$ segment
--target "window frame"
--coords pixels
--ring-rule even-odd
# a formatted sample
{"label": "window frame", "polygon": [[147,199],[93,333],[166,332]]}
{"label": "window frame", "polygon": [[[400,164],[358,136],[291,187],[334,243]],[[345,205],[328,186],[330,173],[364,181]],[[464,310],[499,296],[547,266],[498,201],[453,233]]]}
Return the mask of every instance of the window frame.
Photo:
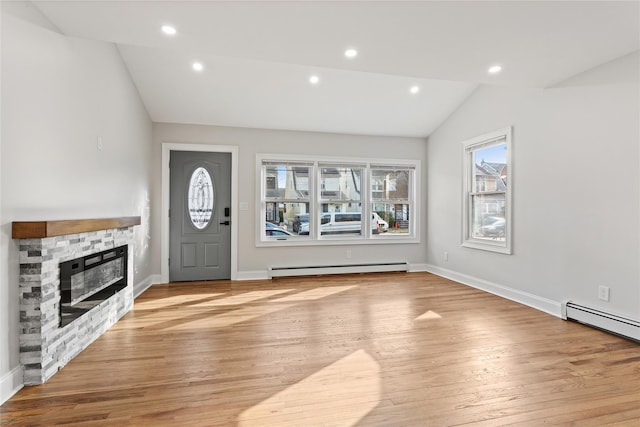
{"label": "window frame", "polygon": [[[345,158],[341,157],[270,154],[258,153],[256,157],[256,231],[255,238],[257,247],[284,246],[341,245],[366,244],[387,244],[420,243],[420,238],[419,210],[420,200],[417,189],[420,176],[420,160],[394,159]],[[263,163],[311,163],[309,175],[309,235],[300,236],[296,235],[276,239],[270,236],[265,236],[266,199]],[[322,214],[321,210],[323,201],[321,197],[321,168],[326,165],[336,165],[350,167],[362,167],[361,183],[362,187],[361,194],[361,213],[362,233],[358,235],[321,235],[320,222]],[[386,165],[391,167],[408,168],[412,169],[409,199],[408,203],[414,211],[411,220],[410,230],[409,234],[381,236],[371,231],[372,199],[370,184],[371,165]]]}
{"label": "window frame", "polygon": [[418,224],[412,218],[414,214],[415,204],[415,200],[413,195],[417,194],[416,189],[416,169],[408,165],[403,165],[383,163],[369,165],[368,173],[370,182],[373,182],[373,175],[374,170],[393,170],[396,172],[400,170],[407,173],[407,199],[395,198],[373,197],[373,187],[370,188],[370,195],[369,206],[371,211],[369,217],[370,221],[373,213],[375,212],[374,207],[375,204],[387,204],[396,206],[401,205],[407,205],[408,221],[408,229],[406,235],[412,235],[413,229]]}
{"label": "window frame", "polygon": [[[309,203],[309,213],[313,208],[313,201],[311,197],[313,193],[314,179],[313,173],[314,167],[311,162],[288,159],[284,160],[280,158],[276,159],[264,159],[258,163],[258,188],[260,192],[260,217],[261,221],[258,227],[261,240],[272,241],[284,241],[289,240],[290,236],[273,236],[267,235],[265,223],[267,222],[266,215],[267,205],[273,203],[277,204],[282,203],[286,204],[301,203]],[[309,167],[309,173],[307,185],[308,188],[306,197],[295,199],[291,199],[284,197],[268,197],[267,190],[272,189],[267,187],[268,177],[267,173],[268,165],[274,166],[301,167]],[[311,235],[311,230],[308,236],[294,236],[298,239],[308,239]],[[274,183],[277,183],[277,177],[274,178]]]}
{"label": "window frame", "polygon": [[[370,231],[367,231],[368,224],[363,219],[362,210],[364,206],[363,203],[367,199],[367,195],[365,191],[367,181],[366,176],[368,168],[366,164],[354,162],[345,162],[343,160],[330,162],[324,161],[317,161],[315,175],[316,175],[318,184],[315,198],[317,209],[318,222],[317,233],[314,237],[318,240],[352,240],[368,239]],[[360,233],[333,234],[329,232],[324,234],[322,232],[322,219],[328,214],[331,219],[331,212],[327,212],[323,211],[323,205],[338,204],[347,204],[351,204],[355,203],[360,205]],[[334,169],[338,170],[343,169],[360,170],[360,199],[346,198],[332,198],[322,194],[328,190],[322,188],[324,169]],[[347,214],[357,212],[350,212],[334,211],[334,213]],[[336,222],[343,222],[336,219],[334,214],[333,217]],[[338,215],[339,218],[344,215]],[[357,188],[357,184],[353,185]]]}
{"label": "window frame", "polygon": [[[470,248],[505,254],[512,254],[513,205],[512,201],[513,187],[513,160],[512,127],[508,126],[462,142],[463,171],[462,190],[462,246]],[[475,238],[471,234],[473,227],[473,206],[472,199],[480,195],[499,194],[505,194],[505,237],[504,242],[500,241]],[[474,169],[473,154],[476,150],[506,143],[506,165],[507,171],[505,191],[477,191],[473,188],[474,184]]]}

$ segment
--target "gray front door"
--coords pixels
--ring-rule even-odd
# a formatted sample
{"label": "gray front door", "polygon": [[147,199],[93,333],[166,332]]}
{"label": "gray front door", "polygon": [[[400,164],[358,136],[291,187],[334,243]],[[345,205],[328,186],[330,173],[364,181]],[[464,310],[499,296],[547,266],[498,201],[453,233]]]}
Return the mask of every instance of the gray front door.
{"label": "gray front door", "polygon": [[192,152],[170,151],[170,242],[169,277],[170,281],[184,281],[226,279],[230,279],[231,249],[231,229],[230,225],[231,191],[231,153]]}

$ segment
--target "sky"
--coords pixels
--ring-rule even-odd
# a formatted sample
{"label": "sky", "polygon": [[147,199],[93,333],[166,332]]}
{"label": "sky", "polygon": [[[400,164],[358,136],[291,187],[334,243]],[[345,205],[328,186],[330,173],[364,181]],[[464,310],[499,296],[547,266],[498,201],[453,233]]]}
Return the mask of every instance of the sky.
{"label": "sky", "polygon": [[278,173],[278,188],[285,188],[286,184],[286,166],[279,166],[277,167]]}
{"label": "sky", "polygon": [[476,163],[479,163],[483,160],[489,163],[500,163],[507,164],[506,155],[506,144],[498,144],[500,145],[491,146],[486,148],[480,149],[475,152],[476,158]]}

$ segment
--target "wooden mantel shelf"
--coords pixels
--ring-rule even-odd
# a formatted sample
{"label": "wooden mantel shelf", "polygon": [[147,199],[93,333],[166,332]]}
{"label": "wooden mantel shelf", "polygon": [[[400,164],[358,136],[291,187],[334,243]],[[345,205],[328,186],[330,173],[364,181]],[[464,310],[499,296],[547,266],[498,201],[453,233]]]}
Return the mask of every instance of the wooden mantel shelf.
{"label": "wooden mantel shelf", "polygon": [[42,238],[72,234],[94,231],[109,229],[122,228],[141,224],[141,216],[135,216],[131,217],[125,217],[90,219],[66,220],[12,222],[12,238],[17,239]]}

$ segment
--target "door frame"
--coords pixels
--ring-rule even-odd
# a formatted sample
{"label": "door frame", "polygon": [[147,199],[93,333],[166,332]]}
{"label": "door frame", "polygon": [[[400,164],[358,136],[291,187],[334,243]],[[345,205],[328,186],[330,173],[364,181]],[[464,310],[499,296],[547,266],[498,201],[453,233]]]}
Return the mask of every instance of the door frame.
{"label": "door frame", "polygon": [[170,176],[169,164],[171,151],[204,152],[210,152],[231,153],[231,245],[230,249],[231,253],[231,280],[237,280],[238,273],[237,269],[238,263],[237,253],[238,221],[237,202],[238,186],[238,147],[225,145],[204,144],[172,143],[167,142],[162,144],[162,199],[161,203],[162,207],[161,222],[161,277],[162,283],[169,283],[169,257],[170,235],[169,210],[170,184],[169,180]]}

